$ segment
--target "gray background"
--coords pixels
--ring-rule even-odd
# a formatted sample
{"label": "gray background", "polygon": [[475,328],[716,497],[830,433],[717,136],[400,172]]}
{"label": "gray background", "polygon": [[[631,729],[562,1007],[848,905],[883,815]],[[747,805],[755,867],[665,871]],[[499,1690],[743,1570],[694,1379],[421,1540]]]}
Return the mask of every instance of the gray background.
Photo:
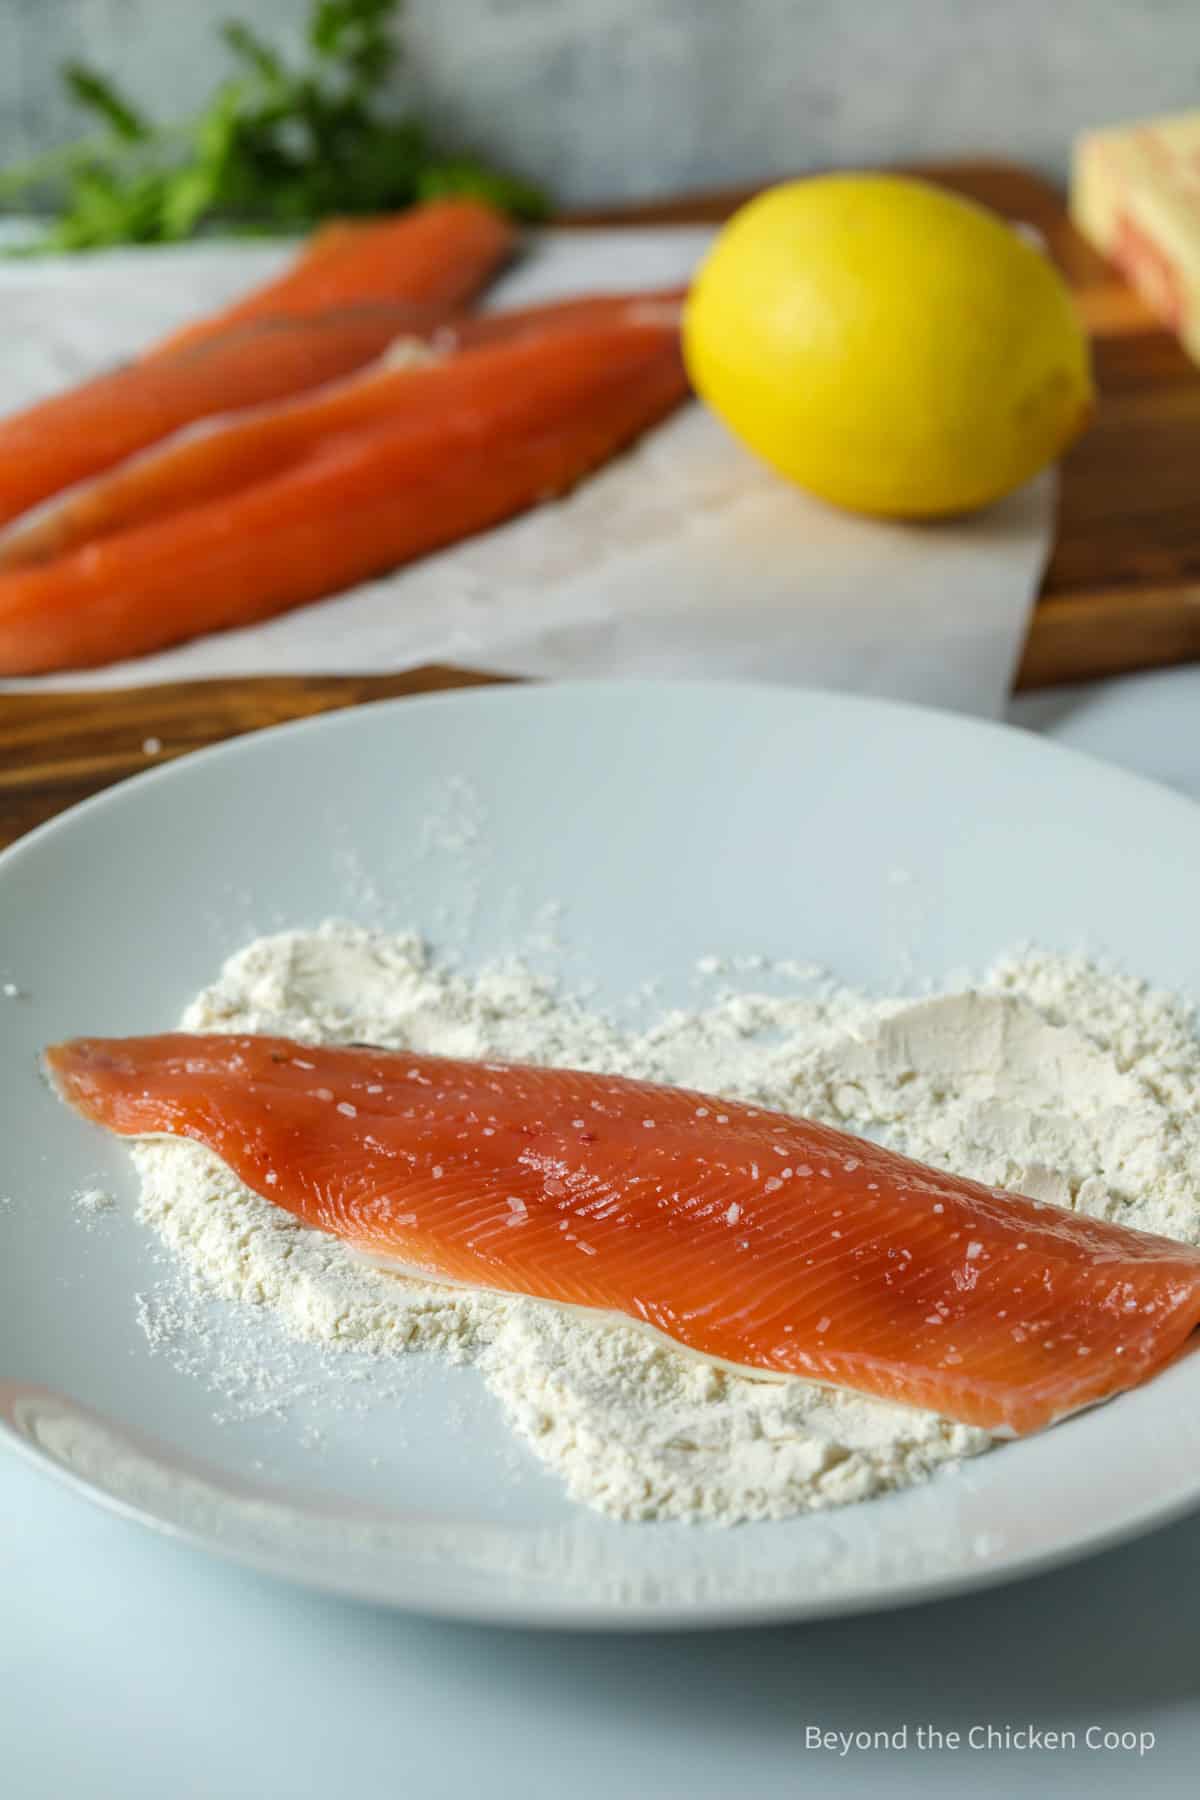
{"label": "gray background", "polygon": [[[637,197],[757,179],[842,162],[979,154],[1018,157],[1061,176],[1072,134],[1087,124],[1149,115],[1200,103],[1200,7],[1195,0],[702,0],[408,0],[408,79],[433,122],[554,186],[566,201]],[[308,0],[0,0],[0,161],[60,141],[79,129],[79,118],[61,96],[55,70],[65,56],[78,56],[119,74],[134,96],[166,118],[198,102],[225,65],[212,28],[230,13],[251,19],[267,36],[294,40]]]}

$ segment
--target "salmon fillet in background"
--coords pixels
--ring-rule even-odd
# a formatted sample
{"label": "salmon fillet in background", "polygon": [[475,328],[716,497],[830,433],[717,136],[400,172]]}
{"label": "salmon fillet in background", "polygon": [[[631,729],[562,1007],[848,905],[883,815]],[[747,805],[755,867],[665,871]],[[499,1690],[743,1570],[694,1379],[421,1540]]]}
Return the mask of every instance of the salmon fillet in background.
{"label": "salmon fillet in background", "polygon": [[355,431],[429,416],[453,420],[508,383],[519,409],[526,403],[520,384],[538,385],[560,366],[553,355],[544,357],[536,343],[558,333],[575,333],[578,356],[606,355],[620,326],[654,324],[676,331],[683,293],[672,292],[592,296],[458,319],[441,327],[427,340],[401,339],[384,357],[351,376],[275,405],[249,408],[195,430],[180,432],[76,488],[0,536],[0,572],[43,562],[97,540],[233,492],[297,464],[333,438]]}
{"label": "salmon fillet in background", "polygon": [[515,235],[509,222],[476,201],[446,201],[415,209],[364,233],[350,232],[339,249],[299,259],[294,271],[208,320],[188,327],[132,362],[0,420],[0,524],[195,420],[281,398],[343,376],[376,358],[398,335],[427,335],[473,300],[511,252]]}
{"label": "salmon fillet in background", "polygon": [[198,634],[253,622],[334,593],[499,522],[570,487],[678,406],[688,393],[673,308],[665,318],[652,309],[573,330],[555,330],[487,343],[463,359],[405,375],[399,389],[419,380],[427,405],[386,407],[379,418],[316,442],[311,454],[258,480],[35,565],[0,573],[0,675],[22,675],[102,664],[162,648]]}

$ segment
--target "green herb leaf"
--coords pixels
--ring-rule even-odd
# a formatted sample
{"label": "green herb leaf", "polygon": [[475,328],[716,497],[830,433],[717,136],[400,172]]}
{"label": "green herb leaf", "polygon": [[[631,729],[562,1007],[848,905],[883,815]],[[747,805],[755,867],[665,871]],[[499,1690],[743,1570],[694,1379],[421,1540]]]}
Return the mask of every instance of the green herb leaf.
{"label": "green herb leaf", "polygon": [[220,34],[231,51],[267,84],[283,83],[284,71],[281,61],[247,24],[235,21],[227,21],[220,27]]}
{"label": "green herb leaf", "polygon": [[318,0],[309,23],[309,43],[319,56],[341,62],[364,82],[376,84],[384,78],[395,61],[396,51],[387,29],[399,8],[400,0]]}
{"label": "green herb leaf", "polygon": [[544,192],[532,184],[492,169],[479,160],[468,157],[430,163],[420,171],[416,184],[417,199],[428,200],[458,195],[474,197],[523,220],[538,221],[549,215],[549,205]]}
{"label": "green herb leaf", "polygon": [[135,108],[118,91],[112,82],[77,63],[68,63],[62,70],[64,83],[77,103],[99,115],[116,137],[131,142],[147,139],[150,128]]}
{"label": "green herb leaf", "polygon": [[398,56],[394,27],[401,0],[314,0],[307,25],[308,59],[295,68],[248,24],[237,20],[222,25],[221,34],[238,71],[219,85],[199,115],[181,125],[162,128],[145,119],[105,76],[75,64],[64,69],[64,80],[75,99],[100,119],[101,134],[0,174],[0,197],[12,203],[57,195],[60,213],[41,248],[81,249],[110,244],[171,241],[213,228],[242,233],[301,231],[330,214],[373,214],[448,194],[472,194],[522,218],[544,217],[548,201],[539,189],[447,146],[419,119],[393,117],[381,108],[380,96]]}

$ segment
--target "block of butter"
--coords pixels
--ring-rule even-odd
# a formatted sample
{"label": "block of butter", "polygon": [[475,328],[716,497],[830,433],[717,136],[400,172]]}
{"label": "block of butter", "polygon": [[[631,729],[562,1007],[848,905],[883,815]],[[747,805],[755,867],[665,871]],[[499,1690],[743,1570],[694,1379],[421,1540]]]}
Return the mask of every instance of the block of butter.
{"label": "block of butter", "polygon": [[1074,149],[1070,204],[1072,220],[1084,236],[1117,266],[1148,303],[1178,335],[1193,360],[1200,362],[1200,110],[1134,125],[1085,133]]}

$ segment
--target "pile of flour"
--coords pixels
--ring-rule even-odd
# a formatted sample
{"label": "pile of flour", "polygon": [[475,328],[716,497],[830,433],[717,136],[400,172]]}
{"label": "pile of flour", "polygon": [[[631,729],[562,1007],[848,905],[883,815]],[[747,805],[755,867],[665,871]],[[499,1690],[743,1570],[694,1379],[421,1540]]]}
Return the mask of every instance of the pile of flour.
{"label": "pile of flour", "polygon": [[[315,931],[265,936],[236,955],[183,1015],[185,1029],[283,1034],[311,1043],[360,1041],[430,1052],[563,1064],[691,1086],[837,1125],[954,1171],[1128,1224],[1200,1243],[1200,1044],[1184,1003],[1074,957],[1029,952],[1000,962],[972,987],[914,1000],[868,998],[791,970],[750,992],[746,965],[702,964],[699,1003],[635,1028],[618,1023],[516,961],[468,974],[434,960],[418,937],[332,922]],[[763,1382],[723,1372],[630,1328],[531,1301],[411,1283],[356,1262],[335,1239],[310,1230],[242,1187],[214,1157],[195,1145],[156,1139],[136,1146],[142,1215],[182,1260],[192,1292],[272,1309],[289,1335],[379,1360],[417,1349],[475,1362],[516,1430],[577,1499],[623,1519],[667,1518],[731,1523],[835,1506],[907,1485],[988,1445],[988,1434],[921,1412],[798,1381]]]}

